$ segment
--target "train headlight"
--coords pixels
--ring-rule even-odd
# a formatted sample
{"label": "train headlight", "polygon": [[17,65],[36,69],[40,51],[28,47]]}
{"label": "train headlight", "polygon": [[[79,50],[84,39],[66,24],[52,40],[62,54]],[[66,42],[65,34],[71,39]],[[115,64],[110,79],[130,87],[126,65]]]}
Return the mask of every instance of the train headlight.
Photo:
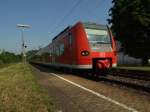
{"label": "train headlight", "polygon": [[84,56],[88,56],[90,53],[87,51],[85,50],[81,52],[81,55]]}

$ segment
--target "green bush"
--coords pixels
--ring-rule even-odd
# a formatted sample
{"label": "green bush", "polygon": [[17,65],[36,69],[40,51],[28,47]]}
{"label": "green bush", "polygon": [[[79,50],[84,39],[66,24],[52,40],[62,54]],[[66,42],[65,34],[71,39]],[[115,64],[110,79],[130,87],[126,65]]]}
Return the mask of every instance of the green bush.
{"label": "green bush", "polygon": [[21,58],[20,59],[20,55],[17,55],[13,53],[5,51],[2,51],[0,55],[0,64],[5,64],[10,63],[19,62]]}

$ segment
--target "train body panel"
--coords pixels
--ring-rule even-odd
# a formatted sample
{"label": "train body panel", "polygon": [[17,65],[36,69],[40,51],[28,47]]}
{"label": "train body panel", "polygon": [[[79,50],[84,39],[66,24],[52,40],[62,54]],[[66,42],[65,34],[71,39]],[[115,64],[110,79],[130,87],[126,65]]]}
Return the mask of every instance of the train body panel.
{"label": "train body panel", "polygon": [[116,54],[116,50],[115,41],[110,30],[107,26],[103,25],[99,25],[90,23],[83,23],[79,22],[72,27],[68,27],[54,38],[53,37],[52,43],[47,46],[39,51],[37,55],[42,58],[38,62],[52,66],[61,67],[73,68],[78,69],[94,69],[92,68],[101,69],[114,67],[117,65]]}

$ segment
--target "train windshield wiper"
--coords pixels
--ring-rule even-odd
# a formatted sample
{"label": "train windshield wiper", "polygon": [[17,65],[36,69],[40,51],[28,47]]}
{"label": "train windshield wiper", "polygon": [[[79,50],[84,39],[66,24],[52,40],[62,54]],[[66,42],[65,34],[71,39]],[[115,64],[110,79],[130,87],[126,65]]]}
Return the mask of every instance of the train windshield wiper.
{"label": "train windshield wiper", "polygon": [[100,44],[107,43],[104,41],[98,41],[95,43]]}
{"label": "train windshield wiper", "polygon": [[110,42],[100,41],[90,41],[91,44],[110,44]]}
{"label": "train windshield wiper", "polygon": [[96,44],[110,44],[110,42],[101,41],[97,41]]}

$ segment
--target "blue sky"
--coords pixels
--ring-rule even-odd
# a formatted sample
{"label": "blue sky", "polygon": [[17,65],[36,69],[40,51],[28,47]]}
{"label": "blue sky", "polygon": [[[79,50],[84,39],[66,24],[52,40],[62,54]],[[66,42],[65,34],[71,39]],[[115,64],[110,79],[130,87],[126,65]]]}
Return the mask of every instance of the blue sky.
{"label": "blue sky", "polygon": [[[16,26],[18,23],[31,25],[31,28],[24,31],[25,36],[25,40],[28,47],[27,50],[33,49],[37,49],[40,46],[44,47],[46,45],[50,43],[52,38],[55,36],[66,27],[66,26],[75,24],[78,21],[86,21],[95,22],[103,24],[107,24],[106,18],[107,19],[109,18],[108,13],[108,11],[112,6],[111,0],[0,0],[0,49],[4,49],[12,52],[19,53],[21,52],[21,33],[19,29]],[[70,11],[77,3],[79,3],[71,12],[70,14]]]}

